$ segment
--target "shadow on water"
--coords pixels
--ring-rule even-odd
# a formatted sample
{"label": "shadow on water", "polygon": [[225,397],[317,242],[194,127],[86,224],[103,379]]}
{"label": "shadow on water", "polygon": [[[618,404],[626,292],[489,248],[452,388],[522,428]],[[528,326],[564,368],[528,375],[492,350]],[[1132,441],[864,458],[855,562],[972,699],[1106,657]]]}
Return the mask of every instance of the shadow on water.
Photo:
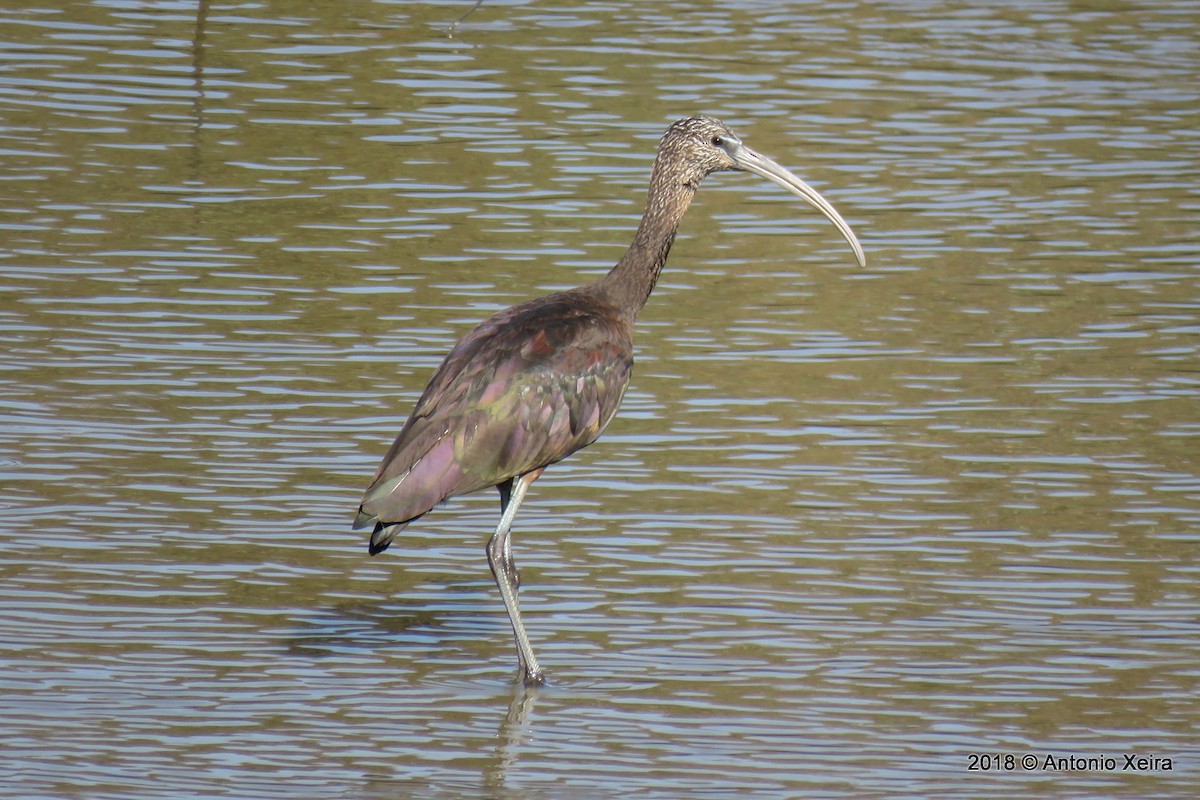
{"label": "shadow on water", "polygon": [[300,622],[310,630],[295,631],[287,637],[287,651],[293,655],[318,658],[355,651],[376,652],[397,649],[410,650],[405,657],[420,660],[420,650],[433,651],[466,634],[474,636],[490,636],[498,632],[494,627],[500,623],[503,612],[497,617],[496,603],[486,602],[480,595],[486,584],[448,583],[439,589],[443,598],[434,605],[418,598],[400,605],[394,597],[371,601],[358,600],[311,610],[311,617]]}

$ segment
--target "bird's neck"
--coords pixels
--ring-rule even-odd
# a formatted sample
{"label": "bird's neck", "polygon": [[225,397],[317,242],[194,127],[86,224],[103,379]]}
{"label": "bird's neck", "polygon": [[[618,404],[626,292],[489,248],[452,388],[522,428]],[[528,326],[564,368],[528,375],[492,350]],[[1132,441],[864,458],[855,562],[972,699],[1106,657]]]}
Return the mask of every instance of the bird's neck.
{"label": "bird's neck", "polygon": [[648,195],[646,208],[632,243],[611,271],[594,284],[632,323],[646,303],[657,282],[674,240],[681,221],[695,194],[696,186],[671,180],[656,162]]}

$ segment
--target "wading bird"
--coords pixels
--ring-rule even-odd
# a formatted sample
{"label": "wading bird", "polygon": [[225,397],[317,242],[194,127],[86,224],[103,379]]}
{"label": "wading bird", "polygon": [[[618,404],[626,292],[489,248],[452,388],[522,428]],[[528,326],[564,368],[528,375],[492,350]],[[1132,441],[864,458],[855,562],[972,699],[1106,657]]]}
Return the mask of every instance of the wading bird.
{"label": "wading bird", "polygon": [[702,180],[712,172],[727,170],[749,171],[776,183],[818,208],[848,241],[859,264],[865,266],[864,252],[848,224],[815,190],[778,164],[748,148],[724,123],[702,115],[672,123],[661,140],[652,170],[646,207],[631,246],[607,275],[580,287],[531,300],[491,315],[457,343],[437,370],[365,492],[353,527],[373,526],[368,549],[372,556],[386,549],[401,530],[448,498],[495,486],[500,492],[501,520],[485,551],[515,634],[521,680],[529,686],[544,681],[521,618],[518,603],[519,574],[511,551],[510,530],[526,492],[547,467],[594,442],[613,418],[629,383],[633,365],[632,326],[655,286],[682,219]]}

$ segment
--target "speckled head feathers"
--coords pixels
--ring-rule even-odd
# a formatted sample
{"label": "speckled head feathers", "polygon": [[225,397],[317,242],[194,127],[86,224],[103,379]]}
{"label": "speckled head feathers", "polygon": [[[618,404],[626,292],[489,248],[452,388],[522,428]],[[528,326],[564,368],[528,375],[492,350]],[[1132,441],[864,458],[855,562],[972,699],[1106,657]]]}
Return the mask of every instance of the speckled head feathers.
{"label": "speckled head feathers", "polygon": [[678,171],[680,183],[695,188],[705,176],[716,171],[738,169],[731,154],[742,142],[722,121],[709,116],[699,115],[677,121],[669,126],[659,144],[659,158],[670,164],[673,171]]}

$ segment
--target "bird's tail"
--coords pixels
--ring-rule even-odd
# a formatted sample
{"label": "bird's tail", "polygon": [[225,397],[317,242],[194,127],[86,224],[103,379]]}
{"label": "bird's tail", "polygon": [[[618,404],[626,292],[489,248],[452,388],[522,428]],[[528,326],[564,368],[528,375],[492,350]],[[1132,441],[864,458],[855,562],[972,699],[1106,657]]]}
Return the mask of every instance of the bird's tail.
{"label": "bird's tail", "polygon": [[380,553],[390,545],[396,536],[411,520],[401,522],[387,523],[379,520],[377,515],[370,513],[360,506],[359,510],[352,527],[357,530],[373,523],[374,527],[370,539],[368,547],[371,556]]}
{"label": "bird's tail", "polygon": [[400,523],[386,524],[377,520],[375,526],[371,535],[368,547],[370,555],[375,555],[386,549],[392,542],[396,536],[408,523]]}

